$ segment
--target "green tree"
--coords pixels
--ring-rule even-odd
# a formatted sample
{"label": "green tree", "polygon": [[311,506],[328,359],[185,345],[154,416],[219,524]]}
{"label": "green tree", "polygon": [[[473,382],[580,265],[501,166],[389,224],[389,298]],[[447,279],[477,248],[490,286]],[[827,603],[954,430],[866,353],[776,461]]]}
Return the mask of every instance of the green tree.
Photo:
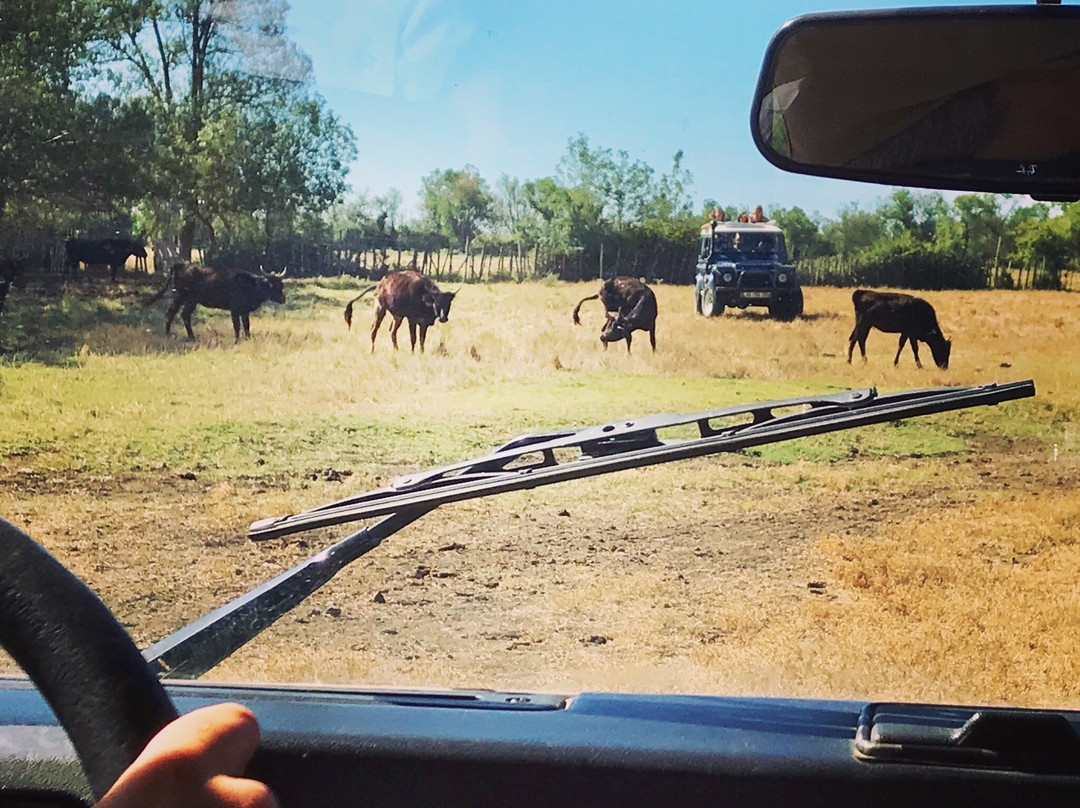
{"label": "green tree", "polygon": [[[556,175],[562,186],[591,194],[600,204],[603,212],[618,230],[629,224],[639,223],[651,214],[650,207],[658,197],[658,188],[654,180],[655,171],[641,160],[632,159],[625,150],[614,151],[608,148],[593,148],[584,134],[580,133],[568,141],[566,152],[558,164]],[[680,151],[676,156],[673,176],[669,179],[667,193],[681,192],[683,183],[688,176],[681,168],[682,155]],[[683,200],[679,199],[668,202],[672,209]]]}
{"label": "green tree", "polygon": [[118,32],[110,40],[116,67],[113,73],[119,87],[138,99],[155,122],[154,154],[143,208],[161,236],[176,237],[182,256],[189,255],[199,229],[213,242],[219,228],[239,232],[238,216],[258,217],[265,235],[290,229],[297,214],[325,209],[342,192],[347,164],[356,152],[352,134],[307,87],[310,62],[284,35],[286,3],[269,0],[129,0],[115,3],[112,16]]}
{"label": "green tree", "polygon": [[433,229],[455,240],[462,249],[466,249],[479,232],[482,226],[492,221],[495,211],[495,200],[486,183],[474,166],[467,165],[461,170],[448,169],[435,171],[422,179],[422,202],[425,213]]}
{"label": "green tree", "polygon": [[661,176],[656,184],[654,197],[647,206],[647,216],[651,219],[684,219],[693,213],[693,202],[688,192],[693,180],[691,172],[682,167],[684,152],[680,149],[673,155],[671,171]]}
{"label": "green tree", "polygon": [[[1000,209],[1000,203],[998,197],[992,194],[963,194],[954,199],[952,205],[957,214],[960,226],[962,247],[967,254],[987,264],[991,263],[1001,255],[1001,245],[1006,235],[1005,222]],[[1006,244],[1006,253],[1011,245]]]}
{"label": "green tree", "polygon": [[833,248],[821,233],[818,223],[814,221],[799,207],[777,208],[771,211],[772,221],[783,230],[791,260],[798,260],[818,257],[829,254]]}
{"label": "green tree", "polygon": [[899,188],[894,191],[886,202],[879,207],[878,211],[886,236],[897,240],[905,233],[919,241],[929,241],[933,239],[938,220],[947,215],[948,206],[940,193],[915,193],[905,188]]}
{"label": "green tree", "polygon": [[823,237],[831,246],[833,252],[840,255],[853,254],[872,246],[885,236],[885,227],[881,217],[876,214],[860,210],[855,203],[841,208],[839,220],[828,224],[823,228]]}
{"label": "green tree", "polygon": [[568,188],[561,185],[553,178],[543,178],[524,184],[523,195],[531,209],[537,213],[540,219],[537,240],[546,247],[562,250],[582,247],[597,240],[605,231],[602,215],[602,203],[586,188]]}
{"label": "green tree", "polygon": [[135,176],[148,148],[147,119],[127,105],[107,96],[85,91],[99,43],[113,32],[106,3],[95,0],[37,0],[31,3],[0,0],[0,224],[35,226],[94,210],[117,211],[117,200],[131,196],[135,188]]}
{"label": "green tree", "polygon": [[1061,215],[1044,218],[1031,218],[1021,222],[1016,229],[1016,255],[1022,264],[1039,268],[1034,280],[1037,288],[1060,288],[1061,282],[1060,274],[1065,268],[1080,266],[1080,205],[1074,204],[1064,206]]}

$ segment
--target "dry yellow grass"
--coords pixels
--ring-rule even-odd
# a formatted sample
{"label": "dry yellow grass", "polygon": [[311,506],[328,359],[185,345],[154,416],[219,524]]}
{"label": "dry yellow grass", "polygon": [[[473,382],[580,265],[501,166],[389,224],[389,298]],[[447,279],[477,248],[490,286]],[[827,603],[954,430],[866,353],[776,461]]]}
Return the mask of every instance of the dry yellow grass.
{"label": "dry yellow grass", "polygon": [[[160,310],[136,324],[96,324],[79,335],[84,348],[73,364],[0,366],[2,438],[17,450],[0,459],[0,513],[22,523],[93,585],[143,645],[272,576],[333,540],[328,532],[301,541],[251,544],[242,535],[249,521],[381,485],[389,474],[476,454],[521,431],[668,410],[689,411],[751,399],[874,385],[889,389],[1035,378],[1039,397],[1008,409],[955,416],[959,432],[980,455],[876,456],[865,452],[831,462],[771,463],[740,458],[697,461],[453,507],[427,517],[346,571],[294,613],[213,672],[209,678],[580,690],[590,688],[1056,704],[1080,702],[1076,589],[1080,387],[1074,295],[1048,292],[927,292],[954,347],[950,370],[916,369],[908,351],[894,368],[895,336],[872,333],[867,362],[845,363],[852,290],[808,288],[806,318],[784,325],[749,310],[709,321],[693,315],[689,288],[659,287],[658,352],[639,336],[629,358],[622,347],[599,348],[600,304],[585,304],[583,328],[570,325],[570,310],[598,284],[465,286],[448,323],[431,329],[426,356],[391,351],[385,327],[370,355],[367,308],[346,332],[340,308],[356,291],[303,282],[288,309],[255,316],[253,339],[234,346],[228,316],[211,315],[196,322],[197,343],[162,338]],[[329,465],[354,472],[344,485],[311,476]],[[185,433],[201,435],[197,443],[162,446]],[[997,423],[1010,429],[1008,441],[994,438]]]}

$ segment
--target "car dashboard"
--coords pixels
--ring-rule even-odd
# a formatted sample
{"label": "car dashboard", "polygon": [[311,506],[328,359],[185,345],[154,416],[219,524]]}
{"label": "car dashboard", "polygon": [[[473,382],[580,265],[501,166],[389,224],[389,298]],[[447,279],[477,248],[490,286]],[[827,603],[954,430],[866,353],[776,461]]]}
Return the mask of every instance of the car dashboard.
{"label": "car dashboard", "polygon": [[[405,691],[299,687],[228,686],[191,683],[166,687],[181,712],[224,700],[243,702],[258,715],[264,738],[250,773],[271,785],[283,806],[648,805],[835,805],[869,801],[874,805],[1076,805],[1080,799],[1080,713],[760,698],[583,693],[572,697],[487,691]],[[90,793],[73,750],[46,703],[27,679],[0,680],[0,806],[46,806],[90,805]],[[980,741],[997,748],[964,750],[963,732],[989,714],[998,730],[980,733]],[[877,757],[867,750],[875,744],[887,750]]]}

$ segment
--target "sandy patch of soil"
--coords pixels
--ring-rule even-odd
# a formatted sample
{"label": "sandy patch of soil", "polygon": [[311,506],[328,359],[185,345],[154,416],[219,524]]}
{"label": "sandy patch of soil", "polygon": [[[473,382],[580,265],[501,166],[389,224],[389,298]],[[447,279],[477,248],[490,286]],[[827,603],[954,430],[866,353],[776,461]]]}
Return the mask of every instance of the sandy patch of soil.
{"label": "sandy patch of soil", "polygon": [[[831,488],[814,482],[801,486],[760,474],[740,482],[738,471],[755,465],[739,457],[683,463],[677,473],[634,471],[594,481],[445,507],[425,517],[355,563],[207,677],[232,680],[345,682],[418,686],[472,686],[554,690],[589,687],[654,690],[732,688],[732,674],[693,668],[702,645],[737,651],[765,627],[784,621],[807,599],[836,598],[838,585],[816,545],[829,534],[867,536],[922,509],[943,508],[1001,488],[1037,490],[1078,484],[1076,465],[1051,465],[1016,446],[970,457],[926,460],[951,484],[915,483],[897,490]],[[298,495],[296,480],[243,480],[213,484],[173,474],[50,478],[10,466],[0,469],[0,513],[26,527],[99,594],[143,647],[326,547],[348,531],[325,532],[255,544],[243,532],[252,519],[290,510]],[[357,489],[340,475],[317,474],[303,483],[302,498],[311,505]],[[710,482],[716,464],[728,473],[718,485]]]}

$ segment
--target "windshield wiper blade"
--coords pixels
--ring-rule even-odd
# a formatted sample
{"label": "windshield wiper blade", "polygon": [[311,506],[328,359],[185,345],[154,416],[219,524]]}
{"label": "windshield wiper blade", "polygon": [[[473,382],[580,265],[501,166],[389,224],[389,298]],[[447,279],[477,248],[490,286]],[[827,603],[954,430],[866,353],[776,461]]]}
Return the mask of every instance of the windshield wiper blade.
{"label": "windshield wiper blade", "polygon": [[[911,417],[1000,402],[1035,395],[1032,381],[958,388],[938,388],[882,394],[872,389],[849,391],[835,395],[794,398],[720,409],[688,415],[655,415],[570,431],[522,436],[484,457],[398,478],[388,487],[295,514],[256,521],[249,527],[249,538],[263,540],[385,515],[404,510],[434,506],[678,460],[737,451],[776,442]],[[695,424],[700,437],[662,441],[657,431]],[[741,416],[751,419],[740,424],[715,427],[711,422]],[[560,462],[556,452],[576,449],[580,456]]]}
{"label": "windshield wiper blade", "polygon": [[[442,504],[678,460],[744,449],[776,442],[905,418],[997,403],[1035,395],[1032,380],[961,388],[940,388],[883,394],[867,389],[724,408],[690,415],[656,415],[592,427],[521,436],[481,458],[397,478],[391,486],[292,515],[253,522],[248,535],[254,539],[265,539],[380,516],[380,522],[350,535],[262,585],[189,624],[143,651],[145,659],[166,678],[197,678],[254,638],[349,564],[381,544],[388,537]],[[658,431],[696,424],[699,437],[661,441]],[[577,459],[560,461],[556,453],[577,449]],[[742,417],[742,423],[717,425],[713,421]]]}

